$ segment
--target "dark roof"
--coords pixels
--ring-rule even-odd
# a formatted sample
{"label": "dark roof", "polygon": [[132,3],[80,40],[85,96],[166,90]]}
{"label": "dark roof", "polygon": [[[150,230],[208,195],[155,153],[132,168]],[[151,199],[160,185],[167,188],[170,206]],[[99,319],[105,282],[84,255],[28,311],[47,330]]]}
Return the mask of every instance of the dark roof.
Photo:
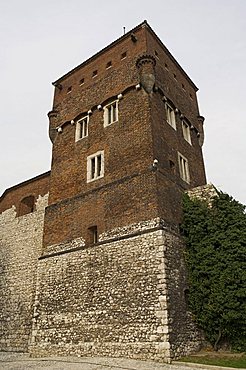
{"label": "dark roof", "polygon": [[117,39],[107,46],[82,63],[77,66],[62,76],[54,82],[52,83],[54,86],[59,83],[67,77],[71,75],[76,71],[93,60],[118,43],[128,37],[142,27],[143,25],[146,26],[151,33],[157,40],[173,62],[174,62],[181,71],[197,91],[198,89],[197,87],[190,78],[180,65],[173,56],[153,30],[150,26],[146,20],[144,20],[144,21],[119,38]]}

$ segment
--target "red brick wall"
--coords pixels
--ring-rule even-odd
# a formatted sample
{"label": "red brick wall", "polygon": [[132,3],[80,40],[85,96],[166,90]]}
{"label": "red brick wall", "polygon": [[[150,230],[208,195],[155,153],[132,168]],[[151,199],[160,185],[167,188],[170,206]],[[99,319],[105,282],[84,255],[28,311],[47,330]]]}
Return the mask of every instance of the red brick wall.
{"label": "red brick wall", "polygon": [[[148,101],[143,91],[138,91],[132,90],[125,95],[119,102],[119,120],[108,127],[103,127],[103,111],[95,110],[90,117],[88,137],[84,138],[79,141],[75,142],[75,126],[68,125],[64,127],[63,132],[58,135],[53,146],[53,155],[51,176],[49,204],[71,197],[131,174],[152,163],[152,159],[151,131],[148,116]],[[104,150],[105,158],[105,174],[104,178],[87,184],[86,180],[87,176],[87,156],[88,156],[100,150]],[[141,110],[135,108],[141,106]]]}
{"label": "red brick wall", "polygon": [[[135,44],[130,37],[124,38],[120,40],[111,47],[106,48],[106,50],[99,53],[87,61],[81,64],[81,67],[77,67],[71,75],[66,76],[62,79],[57,81],[63,86],[60,91],[57,87],[55,91],[53,109],[58,111],[58,116],[55,122],[58,125],[67,120],[73,119],[81,113],[109,98],[120,93],[122,89],[138,81],[137,71],[135,67],[135,62],[138,56],[146,51],[145,29],[140,28],[136,33],[138,40]],[[112,61],[112,67],[108,69],[106,68],[108,61]],[[120,59],[123,52],[127,53],[126,59]],[[98,72],[97,76],[93,78],[92,75],[96,69]],[[84,84],[80,86],[80,80],[84,78]],[[67,93],[68,87],[72,87],[71,93]]]}
{"label": "red brick wall", "polygon": [[[155,217],[161,217],[170,223],[179,223],[181,209],[180,198],[183,189],[206,183],[202,154],[197,132],[204,133],[198,117],[199,113],[196,97],[197,88],[151,30],[147,26],[138,28],[134,31],[137,41],[133,42],[130,34],[120,39],[57,81],[63,89],[56,87],[52,118],[50,115],[50,127],[53,134],[53,153],[50,186],[49,206],[46,210],[44,243],[47,245],[59,243],[86,235],[88,227],[97,225],[99,234],[112,228]],[[135,86],[141,80],[135,62],[144,54],[155,56],[156,62],[155,72],[156,80],[155,85],[159,90],[149,94],[142,88],[136,91]],[[87,184],[87,156],[104,149],[104,177]],[[97,109],[98,104],[105,105],[110,98],[116,97],[123,92],[123,98],[119,102],[119,120],[108,127],[103,126],[103,111]],[[75,142],[75,125],[71,125],[70,121],[79,119],[91,109],[88,137]],[[176,131],[166,121],[165,105],[162,99],[164,93],[178,110]],[[191,179],[190,184],[185,183],[180,177],[178,163],[178,151],[188,159]],[[184,115],[195,128],[192,132],[192,146],[184,140],[182,132],[180,113]],[[151,172],[151,166],[155,157],[159,160],[157,172]],[[62,126],[62,133],[54,130],[57,126]],[[121,60],[122,52],[127,52],[127,57]],[[146,65],[148,75],[153,67]],[[112,68],[105,68],[110,60]],[[170,169],[170,159],[174,164],[174,168]],[[93,78],[93,72],[97,70],[97,76]],[[83,77],[84,83],[80,87],[80,82]]]}
{"label": "red brick wall", "polygon": [[43,196],[49,192],[49,183],[50,171],[40,175],[36,177],[26,181],[6,190],[3,194],[0,199],[0,213],[10,208],[14,205],[18,213],[20,205],[22,199],[30,196],[34,196],[36,201],[39,195]]}

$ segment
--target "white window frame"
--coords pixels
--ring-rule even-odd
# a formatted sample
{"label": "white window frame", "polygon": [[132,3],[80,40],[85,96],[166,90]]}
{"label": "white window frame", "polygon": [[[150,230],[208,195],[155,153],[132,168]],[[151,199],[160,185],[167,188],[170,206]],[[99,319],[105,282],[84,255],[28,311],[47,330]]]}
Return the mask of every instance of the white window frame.
{"label": "white window frame", "polygon": [[192,145],[191,139],[190,128],[189,124],[184,120],[182,120],[182,130],[184,139],[191,145]]}
{"label": "white window frame", "polygon": [[190,183],[190,178],[189,167],[187,158],[186,158],[180,153],[178,153],[178,160],[180,176],[182,180],[188,183]]}
{"label": "white window frame", "polygon": [[111,102],[110,103],[103,107],[104,111],[104,127],[106,127],[118,121],[118,104],[119,100],[115,100]]}
{"label": "white window frame", "polygon": [[166,116],[168,124],[176,130],[176,119],[175,112],[171,105],[166,102],[165,105],[166,112]]}
{"label": "white window frame", "polygon": [[87,183],[90,182],[94,181],[100,178],[104,177],[104,151],[102,150],[103,151],[99,151],[87,157]]}
{"label": "white window frame", "polygon": [[87,115],[83,117],[76,122],[75,139],[76,142],[86,137],[88,137],[89,121],[89,115]]}

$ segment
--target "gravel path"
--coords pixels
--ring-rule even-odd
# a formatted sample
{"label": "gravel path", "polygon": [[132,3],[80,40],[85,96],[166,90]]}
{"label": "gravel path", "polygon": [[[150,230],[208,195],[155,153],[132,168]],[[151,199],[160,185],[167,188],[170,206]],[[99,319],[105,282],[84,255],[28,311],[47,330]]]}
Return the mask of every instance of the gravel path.
{"label": "gravel path", "polygon": [[162,364],[151,361],[145,361],[126,359],[118,358],[96,357],[92,358],[86,357],[81,358],[75,357],[63,357],[41,358],[30,358],[28,354],[4,352],[0,352],[0,370],[42,370],[46,369],[53,370],[184,370],[207,369],[221,369],[223,368],[203,365],[174,363],[170,365],[168,364]]}
{"label": "gravel path", "polygon": [[38,370],[42,369],[59,370],[125,370],[153,370],[170,369],[170,365],[164,365],[152,362],[148,362],[133,360],[113,358],[89,358],[85,357],[81,358],[77,358],[73,357],[69,358],[31,358],[27,355],[21,354],[16,354],[0,353],[0,370],[22,370],[33,369]]}

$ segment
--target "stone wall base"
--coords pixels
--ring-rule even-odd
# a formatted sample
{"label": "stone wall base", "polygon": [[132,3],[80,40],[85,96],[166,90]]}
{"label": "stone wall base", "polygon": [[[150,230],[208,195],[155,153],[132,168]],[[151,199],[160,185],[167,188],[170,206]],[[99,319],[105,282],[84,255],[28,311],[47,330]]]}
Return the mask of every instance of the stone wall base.
{"label": "stone wall base", "polygon": [[70,343],[63,346],[57,345],[43,345],[38,347],[34,346],[35,347],[30,346],[29,350],[31,357],[63,356],[94,357],[94,356],[111,357],[120,357],[136,359],[161,361],[163,362],[170,363],[169,348],[162,348],[164,347],[168,347],[168,345],[164,346],[160,343],[156,342],[151,343],[149,342],[130,342],[126,343],[110,342],[89,342],[85,343],[77,344]]}
{"label": "stone wall base", "polygon": [[161,220],[151,220],[143,224],[126,227],[122,230],[111,232],[108,241],[106,234],[97,245],[86,248],[82,242],[80,248],[78,244],[75,251],[68,246],[67,252],[63,248],[60,254],[56,251],[41,258],[38,263],[37,284],[34,311],[32,333],[29,349],[32,356],[65,356],[69,355],[84,356],[107,356],[159,360],[169,363],[172,358],[176,358],[193,351],[199,344],[199,337],[194,334],[195,327],[191,323],[187,310],[184,293],[187,282],[183,255],[184,247],[181,237],[170,229],[167,229]]}

